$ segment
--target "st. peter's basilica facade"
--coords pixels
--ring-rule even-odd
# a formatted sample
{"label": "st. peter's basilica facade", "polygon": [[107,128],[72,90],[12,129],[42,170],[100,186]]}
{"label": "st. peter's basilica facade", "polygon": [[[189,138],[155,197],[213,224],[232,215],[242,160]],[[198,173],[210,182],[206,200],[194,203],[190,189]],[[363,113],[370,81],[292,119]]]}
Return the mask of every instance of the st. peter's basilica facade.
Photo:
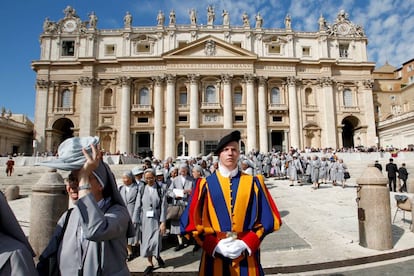
{"label": "st. peter's basilica facade", "polygon": [[133,25],[133,15],[127,12],[124,19],[124,26],[118,29],[99,29],[98,16],[93,13],[84,22],[72,7],[64,9],[64,17],[54,23],[46,18],[40,38],[41,58],[31,63],[36,75],[35,136],[39,151],[56,151],[59,143],[68,137],[92,135],[100,136],[102,149],[108,152],[144,154],[150,152],[159,159],[181,155],[195,156],[210,153],[223,133],[238,128],[242,133],[242,147],[246,152],[253,150],[264,152],[274,149],[286,151],[291,147],[335,148],[361,146],[375,146],[378,142],[376,137],[372,91],[372,74],[375,64],[367,60],[367,39],[362,27],[352,23],[344,10],[338,13],[335,21],[330,24],[321,16],[315,24],[316,32],[306,32],[292,29],[289,14],[284,20],[284,29],[268,29],[263,27],[263,19],[259,13],[252,19],[245,13],[239,25],[230,25],[227,11],[216,15],[213,8],[208,7],[207,24],[198,24],[195,12],[185,23],[176,22],[174,11],[165,16],[160,10],[154,27],[142,27]]}

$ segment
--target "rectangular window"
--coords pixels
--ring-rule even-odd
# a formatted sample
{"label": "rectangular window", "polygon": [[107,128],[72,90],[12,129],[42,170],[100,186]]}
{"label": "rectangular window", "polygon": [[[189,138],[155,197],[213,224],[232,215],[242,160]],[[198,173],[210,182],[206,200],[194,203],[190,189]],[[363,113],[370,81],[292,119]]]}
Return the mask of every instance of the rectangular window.
{"label": "rectangular window", "polygon": [[280,45],[269,45],[268,48],[268,52],[271,54],[279,54],[281,53],[281,49]]}
{"label": "rectangular window", "polygon": [[187,103],[187,92],[180,92],[179,97],[179,104],[182,105],[186,105]]}
{"label": "rectangular window", "polygon": [[150,51],[150,45],[146,43],[139,43],[137,44],[137,48],[136,48],[138,53],[149,53]]}
{"label": "rectangular window", "polygon": [[243,122],[244,120],[244,116],[242,115],[235,115],[235,122]]}
{"label": "rectangular window", "polygon": [[187,122],[187,116],[179,116],[178,121],[181,122]]}
{"label": "rectangular window", "polygon": [[181,48],[186,46],[187,45],[187,41],[179,41],[178,44],[178,48]]}
{"label": "rectangular window", "polygon": [[113,44],[109,44],[111,45],[105,45],[105,50],[104,55],[107,56],[111,56],[115,55],[115,45]]}
{"label": "rectangular window", "polygon": [[241,48],[242,47],[241,42],[233,42],[233,45]]}
{"label": "rectangular window", "polygon": [[234,94],[234,104],[242,104],[242,92],[240,91],[235,91]]}
{"label": "rectangular window", "polygon": [[302,47],[302,56],[306,56],[307,57],[311,55],[310,52],[310,47],[306,46],[304,47]]}
{"label": "rectangular window", "polygon": [[339,47],[339,56],[342,58],[348,58],[349,54],[348,52],[349,46],[349,44],[340,44]]}
{"label": "rectangular window", "polygon": [[75,42],[72,40],[66,40],[62,41],[62,56],[74,56],[74,52],[75,52],[74,48],[75,46]]}
{"label": "rectangular window", "polygon": [[273,116],[272,118],[273,122],[282,122],[282,117],[280,116]]}
{"label": "rectangular window", "polygon": [[148,123],[149,121],[148,117],[138,117],[138,123]]}
{"label": "rectangular window", "polygon": [[414,76],[410,76],[409,79],[409,84],[410,84],[414,83]]}

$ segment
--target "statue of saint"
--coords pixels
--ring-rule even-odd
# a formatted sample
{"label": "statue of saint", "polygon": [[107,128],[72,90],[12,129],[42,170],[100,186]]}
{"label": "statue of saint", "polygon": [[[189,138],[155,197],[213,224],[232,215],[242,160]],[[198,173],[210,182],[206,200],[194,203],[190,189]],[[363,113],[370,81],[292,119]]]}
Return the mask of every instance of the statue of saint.
{"label": "statue of saint", "polygon": [[209,25],[213,25],[214,23],[215,18],[215,14],[214,7],[210,5],[209,5],[207,9],[207,24]]}
{"label": "statue of saint", "polygon": [[169,16],[169,25],[175,25],[176,21],[176,17],[175,12],[174,10],[171,10]]}
{"label": "statue of saint", "polygon": [[245,11],[242,16],[243,26],[246,27],[250,27],[249,17],[247,13]]}
{"label": "statue of saint", "polygon": [[262,28],[263,24],[263,18],[260,14],[260,12],[258,12],[255,18],[256,19],[256,23],[255,27],[258,28]]}
{"label": "statue of saint", "polygon": [[126,28],[130,28],[132,23],[132,16],[129,11],[127,11],[125,16],[124,19],[124,27]]}
{"label": "statue of saint", "polygon": [[164,13],[160,10],[157,16],[157,24],[161,26],[164,25],[165,19]]}
{"label": "statue of saint", "polygon": [[285,18],[285,28],[289,30],[291,30],[291,18],[289,14],[287,14],[287,16]]}
{"label": "statue of saint", "polygon": [[89,27],[92,28],[96,28],[98,19],[94,12],[92,11],[89,15]]}
{"label": "statue of saint", "polygon": [[318,21],[319,23],[319,31],[321,31],[325,30],[326,26],[326,21],[322,14],[321,14]]}
{"label": "statue of saint", "polygon": [[222,14],[223,20],[223,24],[224,26],[228,26],[230,22],[229,18],[229,14],[227,10],[223,10]]}
{"label": "statue of saint", "polygon": [[196,12],[195,9],[191,9],[189,15],[190,13],[190,21],[192,25],[195,25],[197,20],[196,16]]}

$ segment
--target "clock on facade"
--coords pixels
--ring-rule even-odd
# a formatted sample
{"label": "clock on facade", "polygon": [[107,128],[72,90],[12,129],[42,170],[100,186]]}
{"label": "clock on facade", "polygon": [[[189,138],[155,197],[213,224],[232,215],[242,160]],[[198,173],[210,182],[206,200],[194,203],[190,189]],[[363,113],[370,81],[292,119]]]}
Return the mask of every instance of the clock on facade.
{"label": "clock on facade", "polygon": [[77,25],[76,21],[72,19],[70,20],[65,21],[63,25],[64,31],[71,32],[72,32],[76,29]]}
{"label": "clock on facade", "polygon": [[350,30],[350,28],[349,24],[345,23],[342,23],[337,25],[337,30],[339,34],[344,35],[348,34]]}

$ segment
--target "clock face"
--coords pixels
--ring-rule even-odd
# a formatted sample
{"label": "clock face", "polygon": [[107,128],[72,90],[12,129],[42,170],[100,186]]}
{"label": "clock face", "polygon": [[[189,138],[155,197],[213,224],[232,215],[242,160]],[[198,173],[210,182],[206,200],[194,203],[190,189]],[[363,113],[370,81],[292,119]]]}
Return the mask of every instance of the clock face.
{"label": "clock face", "polygon": [[349,33],[350,29],[350,28],[348,24],[342,23],[343,24],[339,24],[337,27],[338,33],[342,35],[345,35]]}
{"label": "clock face", "polygon": [[73,32],[76,29],[77,25],[75,20],[67,20],[64,24],[63,26],[65,31],[69,32]]}

